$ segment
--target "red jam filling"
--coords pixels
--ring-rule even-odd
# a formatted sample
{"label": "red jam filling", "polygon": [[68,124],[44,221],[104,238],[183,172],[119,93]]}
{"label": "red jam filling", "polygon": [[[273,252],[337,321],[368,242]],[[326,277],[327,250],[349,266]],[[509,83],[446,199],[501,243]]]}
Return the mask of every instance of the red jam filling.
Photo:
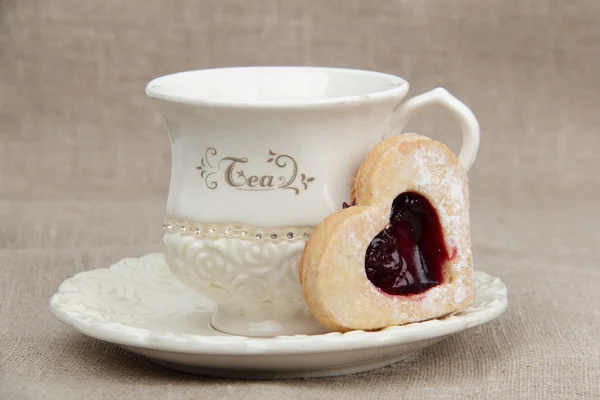
{"label": "red jam filling", "polygon": [[343,202],[342,207],[344,209],[351,207],[356,205],[356,200],[354,200],[349,204],[345,202]]}
{"label": "red jam filling", "polygon": [[408,295],[419,294],[443,282],[443,265],[450,258],[445,245],[442,229],[436,210],[426,198],[416,193],[406,192],[397,196],[392,205],[389,225],[373,239],[367,250],[365,258],[365,268],[368,279],[381,290],[391,295]]}

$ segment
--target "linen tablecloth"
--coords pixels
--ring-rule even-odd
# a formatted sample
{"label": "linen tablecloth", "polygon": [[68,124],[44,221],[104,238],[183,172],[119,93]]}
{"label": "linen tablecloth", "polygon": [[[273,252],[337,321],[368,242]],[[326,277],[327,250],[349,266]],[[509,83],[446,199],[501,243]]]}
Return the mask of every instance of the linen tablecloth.
{"label": "linen tablecloth", "polygon": [[[101,0],[3,0],[0,9],[0,399],[220,399],[334,399],[397,398],[409,399],[506,398],[600,398],[600,177],[600,2],[593,0],[572,1],[468,0],[283,1]],[[153,77],[182,70],[235,65],[318,65],[370,69],[401,75],[411,83],[410,96],[443,85],[473,109],[481,123],[482,139],[479,157],[470,173],[472,232],[476,268],[500,277],[509,287],[509,309],[500,319],[454,336],[397,365],[357,375],[333,378],[281,381],[240,381],[203,378],[168,371],[113,345],[88,338],[59,323],[49,312],[49,299],[64,279],[78,272],[106,266],[122,258],[161,250],[161,222],[165,207],[170,169],[169,141],[160,115],[144,95],[144,84]],[[456,151],[460,142],[458,129],[445,113],[434,111],[422,115],[408,129],[445,141]]]}

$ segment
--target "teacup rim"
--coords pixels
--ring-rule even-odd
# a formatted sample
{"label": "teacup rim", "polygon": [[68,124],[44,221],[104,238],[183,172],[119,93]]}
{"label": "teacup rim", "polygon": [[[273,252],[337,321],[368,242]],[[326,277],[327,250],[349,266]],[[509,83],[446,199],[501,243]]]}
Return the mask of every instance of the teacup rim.
{"label": "teacup rim", "polygon": [[[196,106],[218,107],[225,108],[250,108],[267,109],[274,108],[299,109],[328,106],[347,106],[395,99],[399,101],[405,97],[409,89],[409,84],[404,78],[388,73],[365,69],[319,66],[289,66],[265,65],[263,66],[236,66],[187,70],[168,74],[157,77],[148,82],[145,89],[146,95],[151,98],[168,102]],[[160,88],[160,84],[172,79],[186,75],[221,70],[238,70],[241,69],[309,69],[333,72],[345,72],[359,75],[371,75],[375,77],[390,79],[389,88],[382,90],[369,92],[361,94],[309,99],[293,100],[238,101],[223,101],[191,96],[174,94]]]}

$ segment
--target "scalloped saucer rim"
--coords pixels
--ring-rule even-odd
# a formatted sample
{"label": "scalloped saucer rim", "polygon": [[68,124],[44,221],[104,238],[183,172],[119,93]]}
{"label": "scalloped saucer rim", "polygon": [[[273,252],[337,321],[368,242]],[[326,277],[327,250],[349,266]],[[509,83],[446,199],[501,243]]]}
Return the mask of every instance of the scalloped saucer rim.
{"label": "scalloped saucer rim", "polygon": [[[294,354],[300,356],[334,354],[331,360],[319,359],[320,372],[310,373],[306,368],[278,376],[285,377],[329,376],[363,371],[396,362],[403,355],[455,333],[488,322],[502,314],[507,306],[507,288],[499,279],[476,270],[476,299],[471,307],[446,317],[402,326],[396,326],[373,332],[355,331],[345,333],[333,332],[317,335],[280,336],[272,338],[254,338],[230,335],[214,330],[210,325],[210,318],[215,309],[215,305],[178,281],[168,272],[162,253],[152,253],[141,257],[123,259],[108,267],[79,273],[63,282],[51,299],[51,310],[59,320],[86,335],[121,346],[150,358],[159,364],[184,371],[217,376],[234,376],[235,364],[220,366],[226,370],[209,371],[211,366],[222,361],[218,356],[239,356],[256,355],[276,357],[264,365],[277,369],[281,366],[281,356]],[[361,349],[365,355],[355,367],[343,366],[345,358]],[[184,356],[193,358],[195,354],[196,360],[177,360]],[[294,363],[294,357],[286,357],[286,363]],[[248,369],[265,369],[259,365]],[[168,325],[171,330],[163,329]]]}
{"label": "scalloped saucer rim", "polygon": [[[499,316],[507,307],[506,287],[499,279],[479,271],[475,272],[478,283],[484,280],[496,290],[496,297],[474,312],[469,312],[474,306],[444,318],[425,321],[402,326],[395,326],[373,332],[353,331],[345,333],[333,332],[317,335],[280,336],[272,338],[254,338],[230,335],[215,330],[209,325],[205,328],[215,334],[210,336],[185,334],[181,336],[189,341],[178,340],[171,332],[158,333],[148,329],[129,326],[109,321],[99,321],[69,312],[81,306],[68,301],[63,301],[65,295],[72,295],[71,285],[74,280],[82,280],[103,270],[108,271],[117,269],[126,262],[150,260],[154,262],[163,256],[159,253],[154,253],[138,258],[129,258],[121,260],[109,267],[79,273],[63,282],[51,300],[52,311],[58,319],[85,334],[100,339],[127,346],[136,346],[173,351],[204,353],[208,351],[212,354],[236,354],[240,351],[259,350],[263,353],[285,350],[292,341],[299,344],[297,351],[315,351],[311,346],[310,350],[305,345],[317,345],[326,341],[327,345],[325,349],[318,349],[333,351],[345,349],[347,344],[355,344],[358,340],[370,339],[360,347],[377,347],[387,342],[396,343],[408,343],[448,335],[489,321]],[[206,312],[214,310],[214,304],[207,305],[210,301],[192,294],[207,303]],[[182,285],[181,290],[192,291]]]}

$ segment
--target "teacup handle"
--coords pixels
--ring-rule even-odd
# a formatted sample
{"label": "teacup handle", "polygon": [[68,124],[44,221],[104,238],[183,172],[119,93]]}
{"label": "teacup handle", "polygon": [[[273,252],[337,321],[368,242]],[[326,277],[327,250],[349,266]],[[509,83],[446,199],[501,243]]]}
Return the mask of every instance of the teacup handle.
{"label": "teacup handle", "polygon": [[417,112],[422,109],[432,105],[440,105],[449,110],[461,127],[463,139],[462,146],[458,158],[468,172],[474,162],[477,154],[480,140],[480,130],[478,121],[472,111],[463,103],[443,88],[437,88],[433,90],[412,98],[400,105],[395,112],[396,116],[392,117],[396,120],[393,131],[385,137],[390,136],[395,133],[401,133],[404,128],[412,116]]}

